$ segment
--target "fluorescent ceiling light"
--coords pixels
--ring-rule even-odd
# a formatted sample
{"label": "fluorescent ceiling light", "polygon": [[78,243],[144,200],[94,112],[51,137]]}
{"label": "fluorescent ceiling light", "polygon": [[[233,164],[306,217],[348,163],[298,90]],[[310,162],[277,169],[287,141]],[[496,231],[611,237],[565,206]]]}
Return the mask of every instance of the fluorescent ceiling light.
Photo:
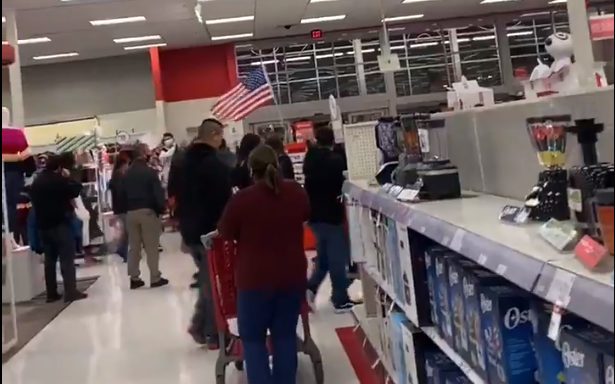
{"label": "fluorescent ceiling light", "polygon": [[71,52],[69,53],[65,53],[49,55],[35,56],[32,58],[35,60],[47,60],[52,59],[63,58],[74,57],[79,56],[79,54],[75,52]]}
{"label": "fluorescent ceiling light", "polygon": [[51,42],[51,39],[47,37],[39,37],[39,38],[19,39],[18,42],[19,45],[35,44],[42,43]]}
{"label": "fluorescent ceiling light", "polygon": [[3,15],[2,19],[2,23],[5,23],[6,21],[6,19]]}
{"label": "fluorescent ceiling light", "polygon": [[427,47],[436,46],[440,43],[436,42],[424,42],[426,43],[422,43],[410,44],[409,48],[422,48]]}
{"label": "fluorescent ceiling light", "polygon": [[237,22],[252,21],[256,17],[252,16],[241,16],[239,17],[235,17],[218,19],[206,20],[203,22],[207,25],[223,24]]}
{"label": "fluorescent ceiling light", "polygon": [[94,20],[90,21],[90,24],[94,26],[99,26],[112,25],[129,23],[142,22],[146,21],[146,18],[143,16],[136,16],[134,17],[126,17],[122,18],[108,19]]}
{"label": "fluorescent ceiling light", "polygon": [[256,61],[249,63],[253,66],[267,65],[271,64],[275,64],[279,62],[278,60],[265,60],[263,61]]}
{"label": "fluorescent ceiling light", "polygon": [[336,57],[343,56],[344,54],[340,52],[332,54],[315,55],[316,59],[320,59]]}
{"label": "fluorescent ceiling light", "polygon": [[220,36],[212,36],[211,39],[213,41],[227,40],[234,39],[248,38],[253,37],[253,33],[242,33],[244,34],[239,34]]}
{"label": "fluorescent ceiling light", "polygon": [[333,16],[328,16],[312,18],[303,19],[299,22],[302,24],[307,24],[332,21],[337,21],[342,20],[346,18],[346,15],[335,15]]}
{"label": "fluorescent ceiling light", "polygon": [[567,3],[567,0],[553,0],[548,3],[550,4],[560,4]]}
{"label": "fluorescent ceiling light", "polygon": [[325,2],[338,1],[336,0],[311,0],[310,3],[318,3]]}
{"label": "fluorescent ceiling light", "polygon": [[516,0],[484,0],[479,4],[487,4],[498,3],[507,2],[518,1]]}
{"label": "fluorescent ceiling light", "polygon": [[115,43],[120,44],[127,43],[142,42],[146,41],[159,40],[163,38],[159,35],[150,35],[148,36],[133,37],[123,38],[118,38],[113,40]]}
{"label": "fluorescent ceiling light", "polygon": [[496,36],[494,35],[489,35],[485,36],[478,36],[473,38],[472,40],[475,41],[482,41],[495,40],[496,38]]}
{"label": "fluorescent ceiling light", "polygon": [[433,0],[405,0],[401,3],[404,4],[408,4],[415,3],[424,2],[435,1]]}
{"label": "fluorescent ceiling light", "polygon": [[399,21],[410,20],[419,19],[424,17],[424,14],[417,14],[415,15],[411,15],[403,16],[391,17],[385,18],[381,21],[386,22],[390,22]]}
{"label": "fluorescent ceiling light", "polygon": [[296,57],[293,57],[285,58],[285,62],[293,62],[304,61],[308,61],[312,59],[312,57],[310,56],[300,56]]}
{"label": "fluorescent ceiling light", "polygon": [[138,50],[151,48],[156,47],[163,47],[167,45],[166,43],[160,43],[156,44],[143,45],[135,46],[130,46],[124,47],[124,50]]}
{"label": "fluorescent ceiling light", "polygon": [[397,50],[401,50],[405,49],[405,46],[403,45],[399,46],[391,46],[390,49],[392,51]]}
{"label": "fluorescent ceiling light", "polygon": [[532,35],[535,33],[532,31],[520,31],[518,32],[511,32],[507,34],[507,37],[512,37],[525,36]]}
{"label": "fluorescent ceiling light", "polygon": [[396,27],[394,28],[388,28],[388,31],[391,32],[402,31],[406,29],[405,27]]}
{"label": "fluorescent ceiling light", "polygon": [[[365,49],[361,50],[361,53],[374,53],[375,51],[375,49],[371,48],[369,49]],[[351,52],[347,52],[347,55],[353,55],[356,53],[353,51],[349,51]]]}

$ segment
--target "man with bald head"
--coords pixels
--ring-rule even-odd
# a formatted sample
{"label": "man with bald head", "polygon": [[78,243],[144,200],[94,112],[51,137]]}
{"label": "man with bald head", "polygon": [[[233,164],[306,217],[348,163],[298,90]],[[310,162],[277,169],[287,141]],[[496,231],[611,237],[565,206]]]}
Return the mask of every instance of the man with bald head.
{"label": "man with bald head", "polygon": [[199,270],[199,282],[201,286],[190,331],[195,341],[200,344],[206,344],[215,349],[218,345],[217,333],[211,296],[211,287],[204,248],[200,241],[201,236],[215,230],[227,202],[232,194],[232,187],[230,177],[230,168],[220,160],[217,152],[223,141],[224,125],[215,119],[205,119],[198,128],[197,135],[193,142],[186,150],[183,158],[178,182],[179,186],[176,198],[176,214],[179,220],[180,232],[184,242],[189,248]]}
{"label": "man with bald head", "polygon": [[137,289],[146,285],[140,277],[141,250],[144,249],[147,263],[150,274],[150,286],[154,288],[166,285],[170,282],[162,276],[159,269],[159,241],[162,229],[161,217],[165,209],[165,194],[158,173],[148,165],[151,154],[149,147],[143,143],[138,143],[135,149],[133,161],[126,171],[123,181],[123,192],[127,210],[126,220],[129,248],[127,263],[131,289]]}

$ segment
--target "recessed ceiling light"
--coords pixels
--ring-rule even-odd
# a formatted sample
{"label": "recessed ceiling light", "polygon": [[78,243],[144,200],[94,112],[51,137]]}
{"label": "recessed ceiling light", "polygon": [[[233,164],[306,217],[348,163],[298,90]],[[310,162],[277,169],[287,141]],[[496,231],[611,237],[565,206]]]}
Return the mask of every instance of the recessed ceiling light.
{"label": "recessed ceiling light", "polygon": [[516,0],[482,0],[480,4],[489,4],[498,3],[509,2],[518,1]]}
{"label": "recessed ceiling light", "polygon": [[94,26],[99,26],[112,25],[128,23],[143,22],[147,19],[143,16],[135,16],[133,17],[129,17],[110,19],[106,19],[96,20],[90,21],[90,24]]}
{"label": "recessed ceiling light", "polygon": [[248,38],[253,37],[253,33],[245,33],[241,34],[228,35],[220,36],[212,36],[211,39],[213,41],[236,39]]}
{"label": "recessed ceiling light", "polygon": [[471,39],[474,41],[482,41],[495,40],[496,38],[496,36],[494,35],[487,35],[485,36],[478,36]]}
{"label": "recessed ceiling light", "polygon": [[135,46],[129,46],[122,48],[125,50],[138,50],[151,48],[156,47],[164,47],[168,44],[164,43],[160,43],[156,44],[143,45]]}
{"label": "recessed ceiling light", "polygon": [[39,38],[20,39],[18,40],[18,44],[21,45],[34,44],[51,42],[51,39],[47,37],[37,37]]}
{"label": "recessed ceiling light", "polygon": [[235,17],[218,19],[206,20],[203,22],[207,25],[210,25],[221,24],[239,22],[250,21],[254,20],[255,16],[243,16],[239,17]]}
{"label": "recessed ceiling light", "polygon": [[424,17],[424,14],[417,14],[415,15],[409,15],[405,16],[391,17],[385,18],[381,21],[386,22],[392,22],[397,21],[410,20],[419,19]]}
{"label": "recessed ceiling light", "polygon": [[61,58],[65,58],[79,56],[79,54],[75,52],[71,52],[69,53],[65,53],[49,55],[35,56],[32,58],[35,60],[45,60]]}
{"label": "recessed ceiling light", "polygon": [[130,43],[147,41],[158,40],[162,39],[163,38],[159,35],[151,35],[147,36],[134,37],[122,38],[118,38],[113,40],[116,44]]}
{"label": "recessed ceiling light", "polygon": [[342,20],[346,18],[346,15],[335,15],[333,16],[328,16],[312,18],[302,19],[300,23],[303,24],[307,24],[332,21],[337,21]]}
{"label": "recessed ceiling light", "polygon": [[424,42],[426,43],[422,43],[410,44],[409,48],[421,48],[435,46],[439,45],[439,42]]}
{"label": "recessed ceiling light", "polygon": [[507,37],[512,37],[525,36],[532,35],[535,33],[532,31],[519,31],[517,32],[511,32],[507,34]]}
{"label": "recessed ceiling light", "polygon": [[275,64],[279,62],[279,60],[274,60],[256,61],[250,63],[250,65],[254,66],[258,66],[265,65]]}

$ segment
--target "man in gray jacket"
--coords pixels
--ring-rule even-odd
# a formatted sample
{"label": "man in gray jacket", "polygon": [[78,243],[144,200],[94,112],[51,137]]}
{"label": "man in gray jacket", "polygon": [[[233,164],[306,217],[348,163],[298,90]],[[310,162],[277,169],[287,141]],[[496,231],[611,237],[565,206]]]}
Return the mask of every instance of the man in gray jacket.
{"label": "man in gray jacket", "polygon": [[129,243],[128,262],[128,273],[130,277],[130,289],[137,289],[146,285],[140,277],[141,248],[145,250],[150,276],[150,286],[154,288],[166,285],[170,282],[163,278],[159,269],[159,261],[160,255],[159,244],[162,228],[160,216],[165,212],[165,193],[157,172],[148,165],[148,161],[151,154],[148,145],[140,143],[135,150],[135,158],[127,170],[124,177],[123,190],[127,210],[126,221]]}

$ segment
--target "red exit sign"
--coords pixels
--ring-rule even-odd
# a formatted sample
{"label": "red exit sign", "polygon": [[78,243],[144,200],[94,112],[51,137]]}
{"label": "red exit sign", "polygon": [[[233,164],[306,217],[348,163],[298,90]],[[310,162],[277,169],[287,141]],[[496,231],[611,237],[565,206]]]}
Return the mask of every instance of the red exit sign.
{"label": "red exit sign", "polygon": [[322,30],[318,29],[316,29],[311,31],[311,38],[314,39],[321,39],[323,37],[323,33]]}

